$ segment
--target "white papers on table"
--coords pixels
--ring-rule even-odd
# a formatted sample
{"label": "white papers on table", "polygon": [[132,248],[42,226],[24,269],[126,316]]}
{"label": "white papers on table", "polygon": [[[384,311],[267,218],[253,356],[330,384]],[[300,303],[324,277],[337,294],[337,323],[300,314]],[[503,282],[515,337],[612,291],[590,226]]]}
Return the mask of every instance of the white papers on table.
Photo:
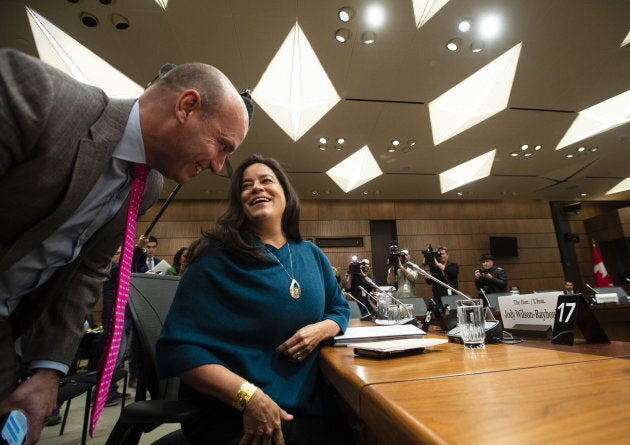
{"label": "white papers on table", "polygon": [[347,327],[345,334],[334,337],[334,344],[340,346],[344,346],[350,343],[365,342],[380,340],[389,340],[409,338],[422,338],[426,333],[414,325],[389,325],[387,326]]}

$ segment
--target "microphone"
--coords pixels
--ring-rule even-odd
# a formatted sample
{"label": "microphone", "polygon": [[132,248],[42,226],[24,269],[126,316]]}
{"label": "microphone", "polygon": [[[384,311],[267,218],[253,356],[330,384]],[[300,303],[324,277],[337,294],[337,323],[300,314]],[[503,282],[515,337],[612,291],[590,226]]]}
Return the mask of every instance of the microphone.
{"label": "microphone", "polygon": [[[349,295],[353,301],[354,301],[364,308],[368,312],[367,314],[360,317],[361,322],[362,321],[372,321],[374,320],[374,316],[371,312],[368,307],[356,298],[350,293],[346,291],[346,295]],[[362,291],[365,291],[362,289],[361,287]]]}
{"label": "microphone", "polygon": [[585,283],[585,286],[589,288],[591,290],[596,294],[599,293],[597,290],[592,287],[587,283]]}

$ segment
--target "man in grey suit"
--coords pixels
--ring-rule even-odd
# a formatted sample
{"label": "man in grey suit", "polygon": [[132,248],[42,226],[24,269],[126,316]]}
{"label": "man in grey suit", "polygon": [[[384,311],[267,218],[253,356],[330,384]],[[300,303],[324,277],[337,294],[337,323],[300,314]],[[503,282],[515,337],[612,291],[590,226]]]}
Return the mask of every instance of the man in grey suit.
{"label": "man in grey suit", "polygon": [[[151,169],[141,206],[141,213],[156,201],[162,188],[162,175],[183,184],[207,168],[216,173],[221,170],[226,157],[241,144],[249,127],[249,109],[230,81],[216,68],[200,63],[179,65],[150,86],[137,101],[109,99],[100,89],[85,85],[34,58],[12,50],[0,50],[0,213],[3,219],[0,235],[0,416],[14,409],[23,409],[29,420],[28,444],[39,440],[44,419],[55,409],[59,377],[68,371],[82,336],[82,326],[100,293],[110,259],[122,240],[131,178],[129,172],[130,163],[147,164]],[[31,377],[17,387],[20,362],[13,343],[28,330],[29,334],[23,345],[21,363],[27,366]]]}

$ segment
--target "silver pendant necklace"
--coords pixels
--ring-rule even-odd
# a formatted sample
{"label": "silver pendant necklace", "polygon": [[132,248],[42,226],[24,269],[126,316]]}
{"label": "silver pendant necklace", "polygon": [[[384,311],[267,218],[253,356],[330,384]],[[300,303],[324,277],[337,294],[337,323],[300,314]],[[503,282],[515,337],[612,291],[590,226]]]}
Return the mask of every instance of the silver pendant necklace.
{"label": "silver pendant necklace", "polygon": [[265,246],[265,250],[279,263],[287,275],[291,280],[289,288],[289,292],[290,296],[294,299],[300,298],[301,294],[301,288],[299,282],[294,278],[294,274],[292,260],[292,256],[289,241],[287,241],[287,245],[289,253],[291,270],[291,275],[287,270],[281,261]]}

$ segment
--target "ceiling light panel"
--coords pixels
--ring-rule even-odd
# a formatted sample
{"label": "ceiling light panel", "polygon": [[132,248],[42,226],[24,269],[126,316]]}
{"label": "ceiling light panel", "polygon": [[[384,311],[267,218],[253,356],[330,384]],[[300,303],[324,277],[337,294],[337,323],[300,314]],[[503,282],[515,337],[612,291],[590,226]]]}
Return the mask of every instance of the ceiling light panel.
{"label": "ceiling light panel", "polygon": [[495,149],[459,165],[439,174],[440,186],[442,194],[466,184],[470,183],[489,176],[496,153]]}
{"label": "ceiling light panel", "polygon": [[33,10],[27,7],[26,9],[29,22],[38,53],[41,60],[59,69],[80,82],[101,88],[109,97],[128,98],[137,98],[143,92],[143,88],[98,56]]}
{"label": "ceiling light panel", "polygon": [[367,145],[366,145],[350,156],[326,172],[329,177],[346,193],[364,184],[381,175],[382,171],[379,166]]}
{"label": "ceiling light panel", "polygon": [[556,150],[561,149],[569,145],[627,123],[630,122],[630,90],[627,91],[581,111],[580,112],[558,144]]}
{"label": "ceiling light panel", "polygon": [[630,178],[626,178],[623,180],[607,192],[604,194],[608,195],[630,190]]}
{"label": "ceiling light panel", "polygon": [[252,96],[259,105],[274,121],[283,130],[295,141],[303,135],[340,101],[339,96],[297,21],[262,76],[258,84],[252,92]]}
{"label": "ceiling light panel", "polygon": [[483,121],[506,108],[507,106],[522,45],[521,42],[475,73],[446,92],[436,99],[429,103],[430,118],[434,144],[437,145]]}
{"label": "ceiling light panel", "polygon": [[449,0],[414,0],[412,1],[416,25],[418,29],[421,27],[443,7],[447,4]]}

